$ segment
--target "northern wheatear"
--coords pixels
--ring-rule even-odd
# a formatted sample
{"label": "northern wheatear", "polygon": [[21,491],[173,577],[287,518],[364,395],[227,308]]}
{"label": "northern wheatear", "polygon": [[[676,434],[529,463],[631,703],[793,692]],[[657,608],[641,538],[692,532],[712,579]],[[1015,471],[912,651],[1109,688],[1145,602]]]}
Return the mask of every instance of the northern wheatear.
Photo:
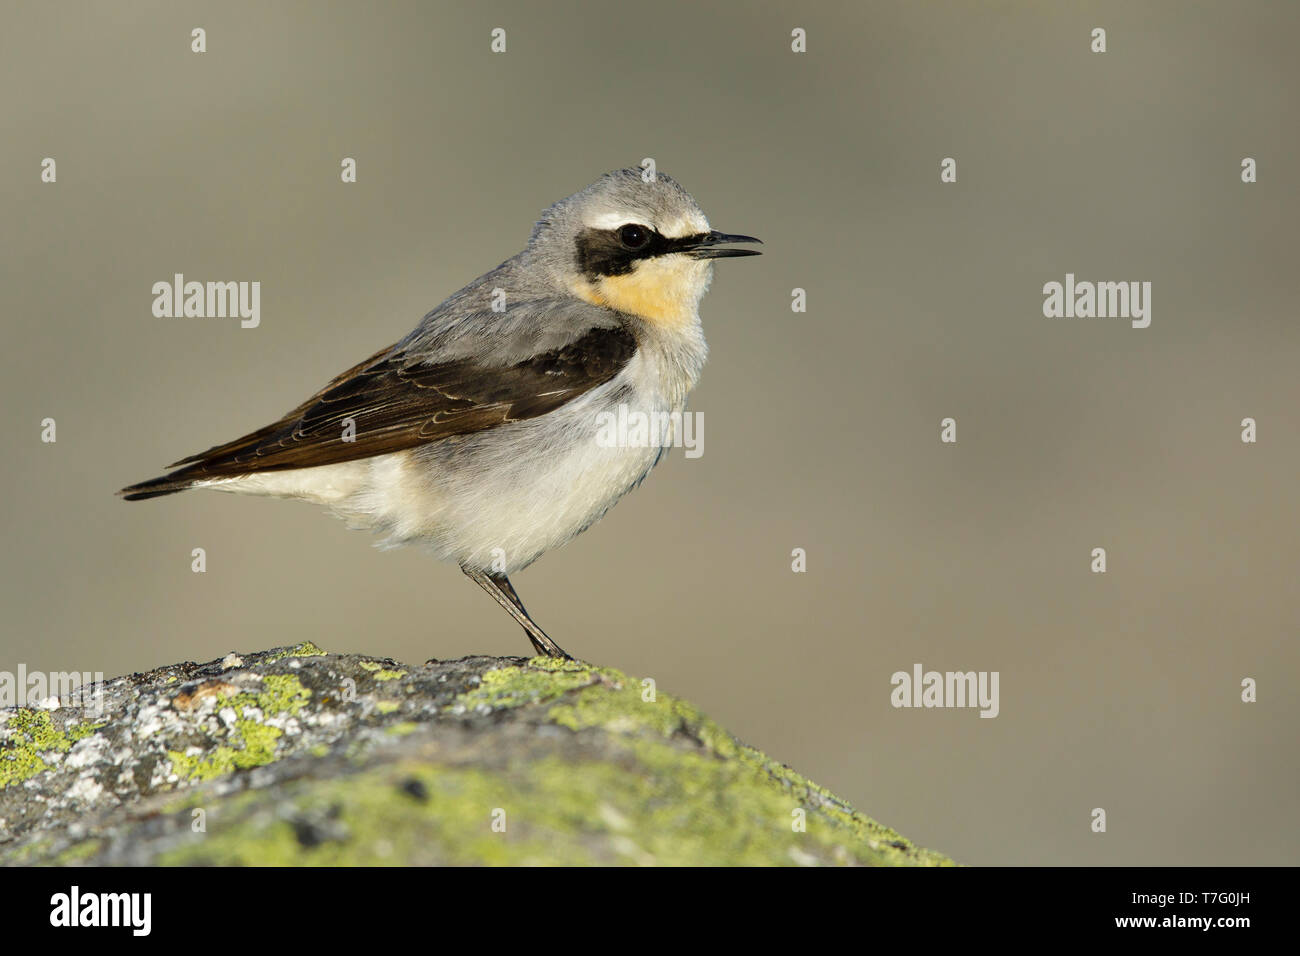
{"label": "northern wheatear", "polygon": [[418,543],[459,566],[522,625],[539,654],[569,656],[532,621],[507,577],[586,529],[646,476],[672,442],[671,433],[636,445],[596,440],[602,418],[624,405],[670,432],[707,358],[698,305],[712,278],[712,259],[759,254],[724,246],[760,240],[714,231],[693,198],[670,177],[633,168],[616,171],[543,212],[524,250],[461,289],[428,314],[407,337],[347,370],[283,418],[250,434],[176,463],[171,473],[119,491],[130,501],[201,487],[237,493],[299,498],[324,505],[356,527],[381,533],[386,545]]}

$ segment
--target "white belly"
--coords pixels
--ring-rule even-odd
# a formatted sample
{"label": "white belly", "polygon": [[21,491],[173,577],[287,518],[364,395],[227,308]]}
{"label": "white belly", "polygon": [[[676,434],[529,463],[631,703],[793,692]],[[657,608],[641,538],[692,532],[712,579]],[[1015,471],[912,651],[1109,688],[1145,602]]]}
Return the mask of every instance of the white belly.
{"label": "white belly", "polygon": [[300,498],[327,506],[354,527],[382,534],[382,546],[418,543],[443,559],[486,570],[517,571],[587,528],[644,478],[663,453],[664,434],[642,447],[600,442],[600,413],[617,409],[616,398],[634,411],[664,415],[673,410],[638,355],[616,379],[541,417],[400,452],[340,464],[269,473],[213,482],[209,487],[224,491]]}

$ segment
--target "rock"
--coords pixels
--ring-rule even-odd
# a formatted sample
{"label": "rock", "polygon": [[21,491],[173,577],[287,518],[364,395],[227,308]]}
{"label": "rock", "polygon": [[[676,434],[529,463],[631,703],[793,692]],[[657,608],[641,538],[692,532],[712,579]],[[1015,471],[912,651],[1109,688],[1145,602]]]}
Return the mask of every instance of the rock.
{"label": "rock", "polygon": [[103,683],[99,714],[69,708],[0,710],[0,863],[125,865],[755,864],[935,865],[951,863],[854,811],[846,802],[735,738],[689,705],[612,669],[549,659],[473,657],[411,666],[354,655],[333,655],[304,644],[201,664],[184,663]]}

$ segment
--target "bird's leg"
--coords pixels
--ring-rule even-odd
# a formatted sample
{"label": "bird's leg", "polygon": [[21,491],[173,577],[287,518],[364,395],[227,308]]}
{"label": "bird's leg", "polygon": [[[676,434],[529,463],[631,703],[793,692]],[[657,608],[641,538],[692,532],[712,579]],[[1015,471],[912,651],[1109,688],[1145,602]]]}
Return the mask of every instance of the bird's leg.
{"label": "bird's leg", "polygon": [[516,592],[504,573],[491,573],[462,566],[462,571],[497,601],[524,629],[529,639],[537,652],[547,656],[571,660],[571,656],[556,644],[529,616]]}

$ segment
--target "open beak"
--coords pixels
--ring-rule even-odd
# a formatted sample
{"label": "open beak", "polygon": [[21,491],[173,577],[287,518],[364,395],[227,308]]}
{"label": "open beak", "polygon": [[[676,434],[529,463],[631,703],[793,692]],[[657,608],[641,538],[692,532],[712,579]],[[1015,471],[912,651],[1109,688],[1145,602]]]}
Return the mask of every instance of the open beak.
{"label": "open beak", "polygon": [[762,243],[759,239],[750,236],[726,234],[718,231],[713,231],[708,233],[685,237],[679,241],[675,251],[684,252],[696,259],[713,259],[761,255],[759,250],[721,248],[722,245],[732,243]]}

